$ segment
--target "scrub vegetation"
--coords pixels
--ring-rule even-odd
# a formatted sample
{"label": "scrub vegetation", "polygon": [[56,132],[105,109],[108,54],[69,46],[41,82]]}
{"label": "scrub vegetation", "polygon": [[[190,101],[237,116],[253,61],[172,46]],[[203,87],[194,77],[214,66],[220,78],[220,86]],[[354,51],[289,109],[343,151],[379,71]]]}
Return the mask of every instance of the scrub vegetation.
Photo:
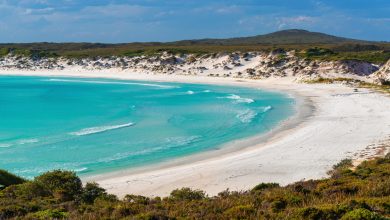
{"label": "scrub vegetation", "polygon": [[356,167],[352,167],[351,160],[343,160],[329,172],[330,177],[325,179],[303,181],[282,187],[275,183],[261,183],[249,191],[235,192],[226,190],[213,197],[207,196],[203,191],[184,188],[175,190],[167,197],[162,198],[158,197],[150,198],[134,195],[128,195],[121,199],[109,194],[95,183],[88,183],[83,186],[80,180],[73,172],[57,170],[45,173],[32,180],[25,180],[14,176],[4,171],[0,173],[0,184],[7,186],[0,191],[0,219],[346,219],[390,219],[390,153],[383,158],[379,158],[364,162]]}
{"label": "scrub vegetation", "polygon": [[311,32],[303,30],[286,30],[268,34],[249,37],[222,39],[213,39],[187,40],[163,43],[159,42],[129,43],[112,44],[92,43],[50,43],[46,42],[36,43],[10,44],[0,44],[0,57],[10,54],[18,56],[29,56],[33,58],[46,57],[58,57],[77,58],[98,57],[121,56],[149,56],[161,54],[163,52],[168,52],[172,54],[191,54],[198,55],[235,52],[262,51],[270,52],[276,49],[291,50],[295,50],[297,55],[307,59],[326,60],[358,60],[381,64],[387,61],[390,57],[390,42],[374,42],[343,38],[320,33]]}

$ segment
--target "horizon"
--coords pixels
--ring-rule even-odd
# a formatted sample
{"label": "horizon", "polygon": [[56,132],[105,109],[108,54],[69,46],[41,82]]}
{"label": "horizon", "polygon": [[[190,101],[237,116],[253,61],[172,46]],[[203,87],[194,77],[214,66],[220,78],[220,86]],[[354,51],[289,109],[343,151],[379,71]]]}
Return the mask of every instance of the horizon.
{"label": "horizon", "polygon": [[218,39],[261,35],[288,29],[302,29],[342,37],[363,40],[388,42],[390,38],[390,12],[390,2],[383,0],[375,0],[368,2],[361,0],[356,1],[352,4],[338,1],[303,0],[292,4],[287,0],[265,1],[246,0],[238,3],[231,0],[225,1],[219,0],[211,1],[189,1],[183,2],[174,0],[169,2],[130,0],[108,0],[90,1],[64,0],[60,1],[48,0],[26,0],[15,2],[0,0],[0,28],[1,32],[0,43],[28,43],[39,42],[62,43],[77,43],[81,42],[100,43],[167,42],[207,38]]}

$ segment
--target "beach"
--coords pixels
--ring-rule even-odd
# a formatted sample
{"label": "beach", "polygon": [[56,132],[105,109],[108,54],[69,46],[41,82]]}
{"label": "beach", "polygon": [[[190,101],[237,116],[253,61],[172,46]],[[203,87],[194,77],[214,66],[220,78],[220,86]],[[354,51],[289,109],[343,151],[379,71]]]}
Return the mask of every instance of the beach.
{"label": "beach", "polygon": [[14,71],[2,71],[0,75],[58,76],[75,77],[90,77],[137,80],[230,85],[280,91],[288,93],[295,97],[297,101],[297,114],[269,134],[261,138],[237,142],[237,148],[233,142],[227,149],[221,149],[204,156],[196,155],[158,166],[154,166],[140,170],[128,170],[83,178],[84,182],[89,181],[95,181],[108,191],[121,197],[127,194],[134,194],[148,196],[166,196],[174,189],[184,187],[203,190],[210,195],[214,195],[226,189],[233,191],[247,190],[262,182],[276,182],[284,185],[302,180],[323,178],[334,165],[343,159],[350,158],[357,162],[386,153],[389,149],[380,144],[389,139],[390,131],[390,98],[385,95],[365,89],[354,90],[354,88],[340,84],[309,84],[299,83],[290,78],[272,78],[264,80],[256,80],[199,76],[161,75],[108,71]]}

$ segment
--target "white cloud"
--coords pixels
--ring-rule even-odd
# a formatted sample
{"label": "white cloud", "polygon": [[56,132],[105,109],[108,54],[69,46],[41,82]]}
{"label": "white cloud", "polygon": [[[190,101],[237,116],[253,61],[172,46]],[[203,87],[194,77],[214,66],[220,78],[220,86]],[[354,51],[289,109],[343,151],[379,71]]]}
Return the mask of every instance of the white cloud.
{"label": "white cloud", "polygon": [[236,13],[241,11],[240,7],[239,7],[236,5],[229,5],[231,6],[226,6],[220,7],[215,9],[216,12],[222,14],[227,14]]}
{"label": "white cloud", "polygon": [[315,23],[319,20],[317,17],[313,17],[301,15],[297,16],[289,17],[281,17],[277,18],[278,29],[282,29],[286,28],[299,26],[306,25],[311,25]]}
{"label": "white cloud", "polygon": [[110,4],[112,5],[96,6],[89,6],[81,10],[81,13],[89,16],[93,16],[124,17],[132,17],[142,15],[148,12],[149,12],[149,8],[143,6],[135,5],[118,5]]}

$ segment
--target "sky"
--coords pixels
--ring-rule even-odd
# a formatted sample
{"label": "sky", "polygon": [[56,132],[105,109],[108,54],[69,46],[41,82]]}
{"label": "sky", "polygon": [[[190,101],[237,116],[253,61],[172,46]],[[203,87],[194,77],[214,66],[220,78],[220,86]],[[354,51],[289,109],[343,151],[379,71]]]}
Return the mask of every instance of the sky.
{"label": "sky", "polygon": [[142,0],[0,0],[0,43],[17,42],[96,42],[109,43],[159,41],[163,42],[187,39],[239,37],[258,35],[286,29],[303,29],[345,37],[368,40],[385,41],[390,41],[390,0],[235,0]]}

